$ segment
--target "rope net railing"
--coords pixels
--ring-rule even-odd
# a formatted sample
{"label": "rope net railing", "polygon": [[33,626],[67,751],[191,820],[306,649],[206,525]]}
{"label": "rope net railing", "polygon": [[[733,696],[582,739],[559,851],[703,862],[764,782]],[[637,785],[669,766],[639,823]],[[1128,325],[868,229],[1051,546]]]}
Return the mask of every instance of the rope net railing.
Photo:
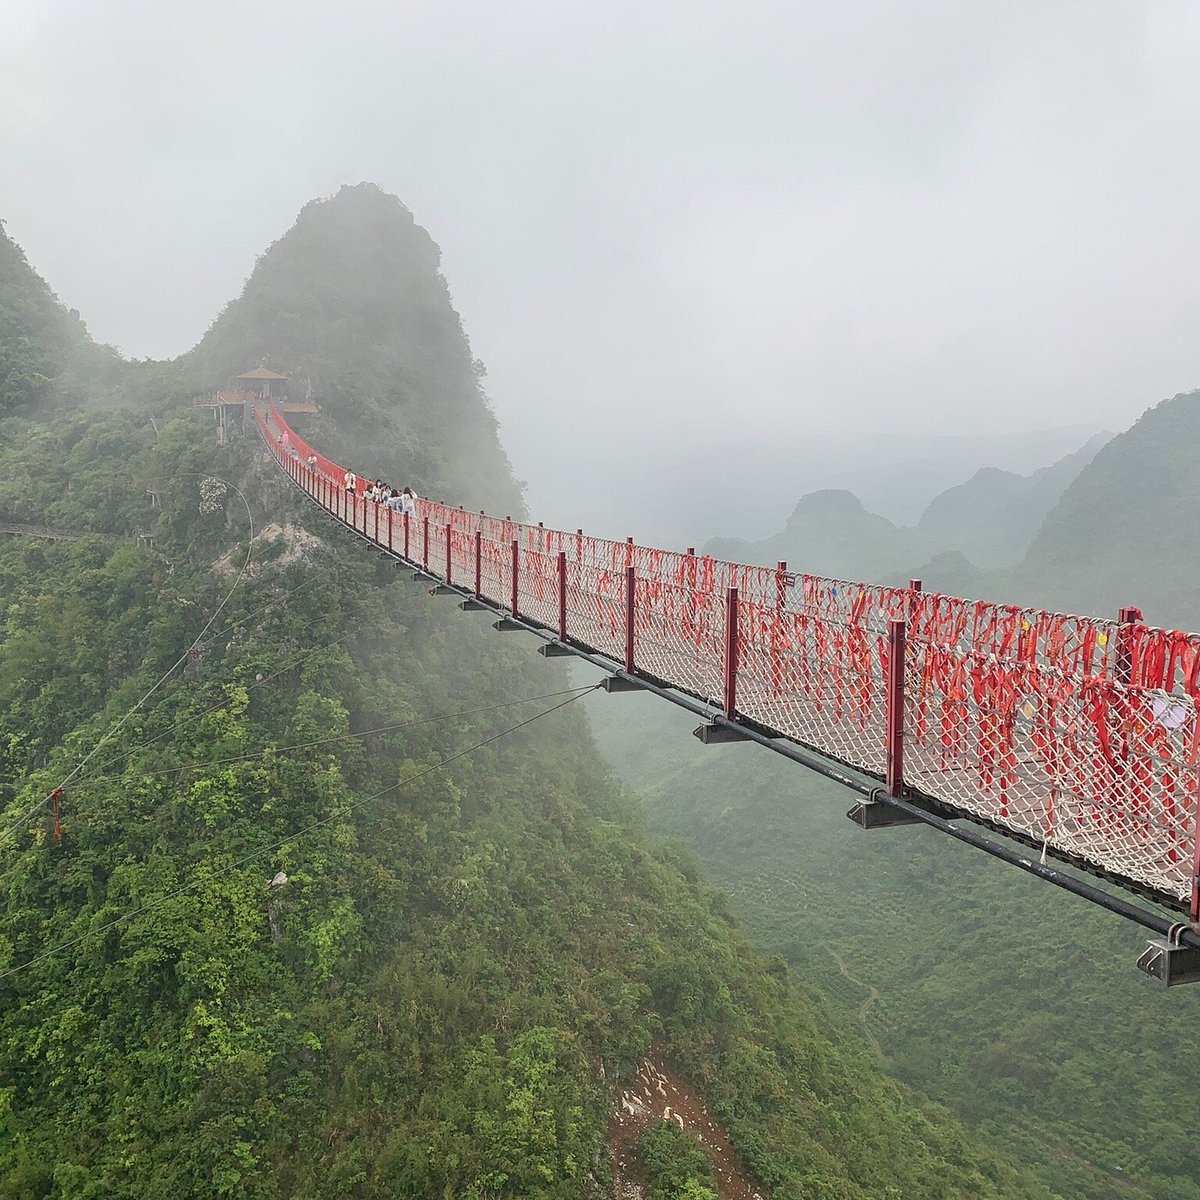
{"label": "rope net railing", "polygon": [[297,437],[272,403],[255,421],[278,462],[310,496],[369,540],[580,647],[884,781],[892,794],[917,794],[1023,838],[1200,917],[1200,635],[1146,626],[1140,619],[1111,620],[988,602],[747,565],[552,529],[420,499],[411,518],[344,489],[344,469]]}

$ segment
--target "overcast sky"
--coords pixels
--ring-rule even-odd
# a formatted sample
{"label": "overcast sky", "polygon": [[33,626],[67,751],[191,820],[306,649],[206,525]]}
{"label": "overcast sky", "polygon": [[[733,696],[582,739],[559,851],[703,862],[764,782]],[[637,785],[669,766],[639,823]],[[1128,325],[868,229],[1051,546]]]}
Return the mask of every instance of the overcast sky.
{"label": "overcast sky", "polygon": [[[599,459],[624,447],[641,472],[704,457],[704,483],[722,486],[703,447],[819,446],[819,435],[904,428],[910,436],[1070,425],[1124,427],[1152,401],[1200,385],[1200,224],[1194,215],[1200,191],[1200,6],[1193,0],[782,3],[518,2],[263,3],[6,0],[0,44],[0,217],[65,303],[80,310],[96,336],[133,356],[170,357],[190,347],[306,201],[367,178],[398,195],[443,248],[445,274],[479,357],[518,471],[557,508],[569,492],[609,487]],[[592,448],[582,465],[570,446]]]}

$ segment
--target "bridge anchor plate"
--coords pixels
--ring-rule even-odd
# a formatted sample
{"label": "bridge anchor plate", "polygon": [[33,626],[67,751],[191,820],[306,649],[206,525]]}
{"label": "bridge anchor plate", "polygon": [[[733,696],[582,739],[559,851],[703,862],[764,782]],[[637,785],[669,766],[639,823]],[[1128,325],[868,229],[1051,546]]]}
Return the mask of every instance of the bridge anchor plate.
{"label": "bridge anchor plate", "polygon": [[493,623],[492,627],[497,630],[502,632],[525,631],[525,626],[519,622],[509,617],[501,617]]}
{"label": "bridge anchor plate", "polygon": [[735,726],[711,722],[700,725],[693,731],[693,735],[705,745],[726,744],[750,740],[749,735],[743,730]]}
{"label": "bridge anchor plate", "polygon": [[847,813],[847,817],[865,829],[883,828],[920,823],[919,819],[883,802],[870,800],[856,802]]}
{"label": "bridge anchor plate", "polygon": [[473,598],[467,598],[460,601],[459,608],[464,611],[488,611],[488,606]]}
{"label": "bridge anchor plate", "polygon": [[601,688],[608,693],[625,693],[643,690],[643,685],[636,680],[612,674],[601,681]]}
{"label": "bridge anchor plate", "polygon": [[545,643],[538,647],[538,653],[543,656],[548,658],[567,657],[574,656],[574,651],[564,643],[557,641]]}
{"label": "bridge anchor plate", "polygon": [[1200,950],[1189,946],[1177,945],[1164,938],[1160,939],[1149,939],[1145,950],[1137,961],[1137,968],[1151,977],[1159,980],[1167,987],[1190,983],[1200,982]]}

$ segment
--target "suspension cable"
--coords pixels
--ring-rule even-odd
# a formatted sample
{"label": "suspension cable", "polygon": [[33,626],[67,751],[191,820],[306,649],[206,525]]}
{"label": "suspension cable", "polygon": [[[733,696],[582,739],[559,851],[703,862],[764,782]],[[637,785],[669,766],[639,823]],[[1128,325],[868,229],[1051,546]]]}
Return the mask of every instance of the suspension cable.
{"label": "suspension cable", "polygon": [[178,659],[107,732],[77,764],[74,769],[39,801],[17,818],[15,823],[0,832],[1,839],[20,823],[49,803],[86,765],[94,756],[129,720],[142,706],[188,658],[230,600],[243,579],[252,559],[254,535],[253,515],[246,497],[234,483],[206,473],[186,472],[175,477],[189,476],[212,480],[233,489],[245,506],[249,523],[249,537],[245,558],[230,588],[197,636]]}
{"label": "suspension cable", "polygon": [[[334,820],[342,818],[361,807],[437,771],[577,701],[584,695],[599,688],[601,684],[587,686],[576,694],[512,726],[423,768],[367,797],[352,803],[346,810],[321,818],[274,841],[263,845],[205,877],[206,882],[226,875],[249,862],[313,831]],[[0,981],[10,978],[45,960],[145,913],[157,910],[171,900],[194,888],[201,880],[193,879],[152,900],[72,939],[52,947],[19,964],[0,973]],[[193,875],[199,863],[190,868]]]}

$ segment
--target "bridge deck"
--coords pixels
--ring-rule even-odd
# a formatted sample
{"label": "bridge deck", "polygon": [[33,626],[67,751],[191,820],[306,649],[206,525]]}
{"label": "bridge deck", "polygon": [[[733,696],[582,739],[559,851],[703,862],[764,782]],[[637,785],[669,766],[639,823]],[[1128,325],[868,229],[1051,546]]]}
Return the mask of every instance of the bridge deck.
{"label": "bridge deck", "polygon": [[[949,810],[992,826],[1200,919],[1200,767],[1200,637],[1179,631],[805,575],[556,531],[421,500],[414,520],[343,490],[343,469],[302,442],[273,406],[268,418],[256,412],[259,428],[277,460],[306,493],[369,540],[578,645],[779,736],[883,782],[891,761],[895,794],[927,797]],[[903,750],[903,787],[896,772]]]}

